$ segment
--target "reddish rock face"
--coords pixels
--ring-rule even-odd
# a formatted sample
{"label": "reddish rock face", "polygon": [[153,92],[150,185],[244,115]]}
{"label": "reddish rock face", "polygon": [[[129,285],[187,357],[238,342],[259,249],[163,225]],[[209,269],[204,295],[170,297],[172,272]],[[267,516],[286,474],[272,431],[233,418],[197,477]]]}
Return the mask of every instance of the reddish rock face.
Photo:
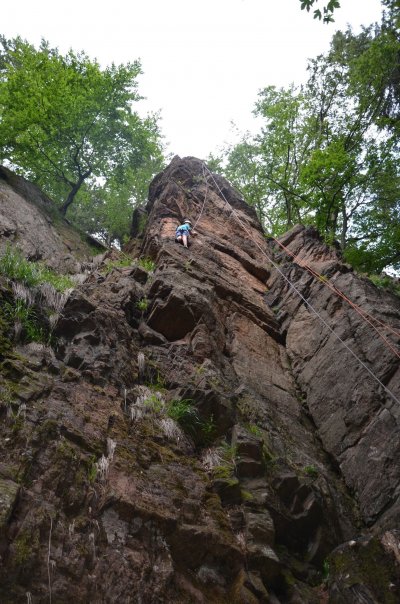
{"label": "reddish rock face", "polygon": [[[400,397],[398,361],[354,311],[324,285],[326,279],[380,319],[399,329],[399,301],[358,277],[341,263],[338,253],[322,244],[314,230],[296,227],[282,239],[286,252],[267,242],[255,214],[225,180],[209,173],[200,160],[176,158],[152,183],[146,211],[136,212],[126,253],[132,255],[131,267],[112,266],[113,253],[72,293],[55,328],[56,351],[21,349],[19,357],[4,348],[2,368],[3,415],[0,474],[0,601],[66,602],[187,603],[324,602],[330,587],[332,602],[342,602],[399,601],[396,528],[398,517],[398,407],[346,349],[342,348],[283,278],[282,272],[395,396]],[[174,241],[175,227],[188,217],[197,231],[188,250]],[[386,569],[385,581],[372,578],[367,562],[373,554]],[[316,280],[299,265],[305,263],[325,276]],[[331,560],[329,582],[322,584],[327,557]]]}
{"label": "reddish rock face", "polygon": [[[286,334],[286,347],[291,363],[293,374],[306,399],[307,405],[325,449],[336,461],[348,487],[356,494],[364,522],[368,525],[383,527],[389,526],[399,517],[400,507],[398,488],[400,481],[399,453],[400,385],[399,357],[393,352],[399,351],[399,338],[390,329],[400,331],[400,302],[398,297],[380,291],[367,279],[356,276],[339,262],[335,252],[327,249],[319,240],[317,233],[311,229],[296,228],[281,239],[288,251],[324,276],[322,283],[291,261],[284,265],[285,273],[321,316],[342,340],[342,343],[322,324],[320,319],[302,303],[294,292],[283,287],[278,275],[273,276],[268,299],[277,301],[278,317]],[[341,291],[369,316],[367,321],[342,298],[334,295],[328,285]],[[377,329],[373,330],[373,317],[380,322]],[[384,335],[392,349],[379,337]],[[378,380],[391,392],[384,391]],[[376,376],[377,380],[369,373],[367,368]],[[350,350],[357,355],[357,359],[351,354]]]}

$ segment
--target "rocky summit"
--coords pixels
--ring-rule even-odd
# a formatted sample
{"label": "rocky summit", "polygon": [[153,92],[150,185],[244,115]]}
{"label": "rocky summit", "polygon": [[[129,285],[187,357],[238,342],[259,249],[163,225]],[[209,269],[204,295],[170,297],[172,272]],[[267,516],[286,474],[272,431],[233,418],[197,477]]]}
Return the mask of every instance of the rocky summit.
{"label": "rocky summit", "polygon": [[[52,323],[51,336],[47,344],[22,343],[5,310],[0,316],[1,407],[0,514],[0,603],[10,603],[233,604],[397,604],[400,600],[400,429],[400,299],[345,266],[336,247],[327,247],[314,229],[297,226],[278,240],[266,239],[256,215],[224,178],[211,173],[201,160],[177,157],[150,185],[148,205],[134,212],[131,239],[122,254],[114,250],[89,258],[61,221],[54,223],[30,196],[32,188],[13,186],[11,173],[4,173],[0,185],[2,246],[13,238],[27,258],[31,254],[30,223],[40,215],[40,227],[58,256],[36,239],[41,258],[76,277]],[[20,293],[12,279],[0,276],[1,309],[16,303]],[[189,249],[175,242],[175,228],[186,218],[196,227]],[[24,200],[24,218],[13,213],[17,195]],[[36,313],[41,314],[40,299],[36,297]]]}

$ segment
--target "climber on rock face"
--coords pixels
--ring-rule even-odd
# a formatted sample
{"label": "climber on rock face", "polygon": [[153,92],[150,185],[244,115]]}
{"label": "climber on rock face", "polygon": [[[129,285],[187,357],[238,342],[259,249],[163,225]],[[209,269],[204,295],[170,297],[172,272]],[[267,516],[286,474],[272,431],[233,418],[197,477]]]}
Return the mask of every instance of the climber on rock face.
{"label": "climber on rock face", "polygon": [[175,241],[178,243],[182,243],[184,247],[188,247],[189,243],[189,239],[191,235],[196,235],[195,231],[194,231],[190,220],[186,219],[183,223],[177,227],[175,235]]}

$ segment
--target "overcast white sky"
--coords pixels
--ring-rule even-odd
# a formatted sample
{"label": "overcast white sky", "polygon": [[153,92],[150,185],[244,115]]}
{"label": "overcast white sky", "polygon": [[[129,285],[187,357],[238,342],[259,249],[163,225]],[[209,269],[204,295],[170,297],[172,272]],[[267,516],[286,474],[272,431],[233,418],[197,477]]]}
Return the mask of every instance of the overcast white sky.
{"label": "overcast white sky", "polygon": [[328,49],[330,39],[336,29],[344,29],[348,22],[357,32],[361,24],[367,25],[380,19],[381,5],[380,0],[341,0],[342,7],[336,11],[334,24],[324,25],[300,9],[298,0],[155,0],[36,0],[10,0],[2,3],[0,32],[8,37],[20,35],[36,45],[43,37],[63,52],[69,49],[84,50],[103,65],[140,59],[144,73],[140,78],[140,93],[148,98],[141,102],[141,111],[161,110],[163,132],[169,144],[169,151],[183,156],[192,155],[203,158],[231,138],[230,124],[232,120],[243,130],[252,128],[252,110],[258,90],[268,85],[282,86],[305,80],[306,60]]}

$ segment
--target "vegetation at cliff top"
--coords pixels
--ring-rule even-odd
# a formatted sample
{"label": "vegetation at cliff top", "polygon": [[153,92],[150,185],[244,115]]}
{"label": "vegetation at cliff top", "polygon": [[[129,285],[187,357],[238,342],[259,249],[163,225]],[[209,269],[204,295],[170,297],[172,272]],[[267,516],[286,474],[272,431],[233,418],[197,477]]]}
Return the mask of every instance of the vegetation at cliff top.
{"label": "vegetation at cliff top", "polygon": [[369,278],[378,288],[385,289],[396,295],[400,297],[400,284],[398,280],[397,281],[389,276],[385,275],[381,276],[377,275],[370,275]]}
{"label": "vegetation at cliff top", "polygon": [[145,199],[149,180],[161,167],[163,162],[161,138],[158,126],[158,116],[152,115],[142,119],[131,107],[140,99],[137,89],[137,77],[142,72],[138,61],[124,65],[112,65],[103,69],[96,60],[91,60],[86,54],[70,51],[64,55],[43,40],[38,48],[19,37],[9,40],[0,35],[0,160],[11,162],[11,167],[41,187],[57,204],[62,214],[68,213],[68,218],[91,233],[98,233],[108,244],[115,240],[122,242],[128,234],[133,205]]}
{"label": "vegetation at cliff top", "polygon": [[226,149],[221,157],[211,157],[211,165],[226,176],[243,194],[244,198],[254,207],[267,232],[275,236],[298,223],[315,225],[328,243],[338,240],[347,261],[364,272],[380,272],[387,267],[400,268],[400,127],[400,71],[399,6],[394,0],[386,0],[382,3],[386,8],[381,24],[364,28],[358,36],[350,30],[335,33],[328,52],[309,61],[309,79],[303,85],[284,88],[268,86],[261,91],[254,112],[262,124],[259,133],[253,136],[246,132],[239,143]]}

